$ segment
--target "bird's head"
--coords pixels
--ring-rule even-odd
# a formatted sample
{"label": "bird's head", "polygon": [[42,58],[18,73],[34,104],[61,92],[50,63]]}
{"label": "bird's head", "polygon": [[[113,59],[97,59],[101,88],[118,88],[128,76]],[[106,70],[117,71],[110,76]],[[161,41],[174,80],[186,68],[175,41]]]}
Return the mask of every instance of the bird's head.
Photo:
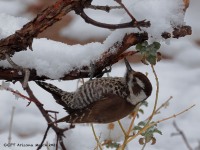
{"label": "bird's head", "polygon": [[126,58],[124,59],[126,66],[127,70],[125,76],[125,80],[127,84],[130,94],[129,98],[131,103],[135,105],[136,104],[146,99],[150,96],[152,91],[152,87],[151,83],[147,77],[147,76],[140,72],[134,71],[131,67],[129,63]]}

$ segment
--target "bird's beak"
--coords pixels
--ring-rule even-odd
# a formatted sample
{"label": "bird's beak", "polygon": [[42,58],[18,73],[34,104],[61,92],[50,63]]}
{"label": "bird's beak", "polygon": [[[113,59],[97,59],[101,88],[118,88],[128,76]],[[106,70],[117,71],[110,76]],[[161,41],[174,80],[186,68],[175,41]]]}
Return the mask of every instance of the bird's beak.
{"label": "bird's beak", "polygon": [[127,71],[134,71],[131,67],[129,63],[126,58],[124,58],[125,66],[126,64]]}

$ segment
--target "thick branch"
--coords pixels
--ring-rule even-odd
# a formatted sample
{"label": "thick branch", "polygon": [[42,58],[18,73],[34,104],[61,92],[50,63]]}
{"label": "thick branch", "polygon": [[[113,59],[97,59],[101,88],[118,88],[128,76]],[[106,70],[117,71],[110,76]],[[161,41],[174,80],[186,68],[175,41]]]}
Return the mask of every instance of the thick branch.
{"label": "thick branch", "polygon": [[[111,25],[97,22],[93,22],[83,11],[84,8],[88,8],[91,4],[91,0],[58,0],[55,4],[42,11],[42,13],[38,14],[36,18],[25,25],[23,27],[21,30],[16,31],[16,33],[4,39],[0,40],[0,60],[5,59],[6,55],[10,56],[19,51],[24,50],[32,45],[33,38],[50,26],[61,19],[65,14],[72,10],[74,10],[80,15],[84,18],[85,15],[87,22],[88,22],[102,26],[106,28],[121,28],[131,26],[133,27],[146,26],[148,22],[143,21],[134,23],[131,21],[130,23]],[[100,74],[105,67],[110,66],[115,63],[119,60],[123,58],[123,55],[121,55],[125,50],[134,45],[148,39],[147,33],[139,33],[141,34],[131,33],[133,34],[126,35],[122,41],[123,42],[117,42],[101,56],[101,59],[97,60],[94,65],[95,65],[95,69],[94,76]],[[14,80],[22,80],[25,75],[23,74],[19,74],[19,70],[11,68],[3,69],[5,68],[0,68],[0,79],[3,79],[11,81]],[[75,68],[60,79],[67,80],[71,80],[73,79],[89,77],[89,66],[84,66],[79,70]],[[191,27],[187,26],[182,26],[184,27],[179,27],[175,28],[173,33],[163,33],[162,37],[167,38],[172,37],[176,38],[191,34]],[[49,79],[48,77],[44,76],[39,77],[36,70],[27,68],[30,70],[30,75],[29,80],[40,80]],[[115,53],[112,53],[113,49],[115,49]]]}
{"label": "thick branch", "polygon": [[65,15],[70,11],[74,9],[73,8],[77,2],[78,1],[72,0],[58,0],[55,4],[49,7],[44,10],[39,14],[38,14],[36,18],[25,25],[24,24],[23,28],[15,32],[15,34],[9,36],[9,37],[0,40],[0,60],[4,60],[5,58],[5,54],[7,54],[11,56],[16,52],[18,52],[27,49],[27,47],[30,47],[31,50],[32,42],[34,37],[37,37],[38,34],[42,32],[47,28],[54,24],[54,23],[58,21]]}
{"label": "thick branch", "polygon": [[[123,58],[122,55],[123,57],[122,53],[130,47],[148,39],[148,37],[147,33],[143,33],[137,34],[133,33],[131,34],[125,35],[122,41],[123,42],[117,42],[111,47],[103,53],[99,60],[96,61],[94,65],[95,65],[95,69],[94,76],[95,76],[101,73],[104,68],[113,64]],[[79,78],[83,78],[90,77],[89,66],[84,66],[80,69],[75,69],[65,75],[60,79],[64,80],[70,80]],[[18,72],[16,69],[8,68],[6,69],[0,68],[0,79],[9,80],[7,81],[18,80],[23,80],[23,74],[18,74]],[[30,69],[30,76],[29,80],[40,80],[49,79],[49,78],[45,76],[40,76],[42,77],[37,76],[36,70],[32,69]]]}
{"label": "thick branch", "polygon": [[[101,59],[97,60],[94,65],[95,65],[95,69],[94,76],[97,75],[102,72],[102,71],[105,67],[110,66],[115,63],[121,59],[125,58],[123,57],[126,57],[121,54],[130,47],[148,39],[148,37],[147,33],[136,34],[136,33],[125,35],[122,41],[123,42],[117,42],[111,47],[103,54],[102,53]],[[0,79],[11,81],[14,80],[20,80],[22,81],[24,77],[24,74],[20,74],[19,75],[18,70],[11,68],[0,68]],[[85,78],[89,77],[89,66],[84,66],[80,69],[75,69],[66,74],[61,78],[59,79],[66,80],[71,80],[79,78]],[[168,38],[172,37],[176,38],[184,36],[189,35],[192,33],[191,27],[189,26],[181,26],[183,27],[176,28],[172,34],[171,36],[171,33],[166,33],[166,32],[162,34],[163,38]],[[46,76],[37,76],[37,71],[33,69],[30,69],[30,76],[29,80],[41,80],[50,79]],[[111,53],[113,49],[115,49],[115,53]]]}

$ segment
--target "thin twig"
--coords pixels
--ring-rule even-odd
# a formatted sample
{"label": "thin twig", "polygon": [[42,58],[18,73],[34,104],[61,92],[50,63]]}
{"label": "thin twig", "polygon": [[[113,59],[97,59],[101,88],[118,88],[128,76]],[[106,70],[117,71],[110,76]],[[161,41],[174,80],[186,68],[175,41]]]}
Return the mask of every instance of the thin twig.
{"label": "thin twig", "polygon": [[195,146],[195,150],[200,150],[200,141],[198,139],[198,144],[196,148]]}
{"label": "thin twig", "polygon": [[[64,136],[64,131],[65,133],[66,129],[62,129],[58,127],[51,123],[52,121],[49,116],[47,112],[43,107],[44,106],[40,104],[42,103],[36,103],[36,101],[40,102],[39,101],[35,96],[29,86],[28,84],[26,90],[26,91],[28,94],[31,100],[32,98],[34,101],[34,102],[40,111],[41,113],[44,117],[49,125],[47,126],[49,126],[53,129],[56,134],[60,144],[63,150],[66,150],[65,146],[64,146],[62,137]],[[68,129],[68,130],[74,127],[75,126],[70,126]]]}
{"label": "thin twig", "polygon": [[118,150],[124,150],[127,144],[127,140],[129,139],[130,135],[131,132],[134,124],[135,119],[137,115],[139,109],[136,109],[138,110],[134,112],[131,122],[129,126],[129,128],[127,132],[125,132],[125,130],[119,121],[119,124],[121,128],[124,133],[124,140],[122,145],[120,146]]}
{"label": "thin twig", "polygon": [[58,150],[58,145],[59,137],[57,135],[56,144],[56,150]]}
{"label": "thin twig", "polygon": [[130,135],[130,133],[132,130],[136,116],[137,116],[139,108],[138,110],[137,108],[137,110],[133,112],[133,114],[131,122],[129,128],[127,132],[127,135]]}
{"label": "thin twig", "polygon": [[143,145],[141,150],[144,150],[147,144],[146,141]]}
{"label": "thin twig", "polygon": [[24,74],[25,72],[24,80],[22,86],[24,89],[26,88],[30,77],[30,70],[27,68],[23,68]]}
{"label": "thin twig", "polygon": [[60,113],[58,111],[48,110],[46,110],[46,112],[51,113]]}
{"label": "thin twig", "polygon": [[155,77],[156,83],[156,96],[153,110],[151,115],[148,120],[147,124],[149,124],[151,121],[156,111],[158,101],[159,89],[159,82],[158,77],[155,70],[153,65],[151,65],[152,70]]}
{"label": "thin twig", "polygon": [[159,113],[160,110],[168,104],[170,100],[172,100],[173,97],[171,95],[166,101],[159,106],[155,112],[155,114]]}
{"label": "thin twig", "polygon": [[11,117],[9,126],[9,130],[8,143],[9,145],[11,142],[12,136],[12,132],[13,120],[14,116],[15,106],[13,106],[12,109]]}
{"label": "thin twig", "polygon": [[175,118],[180,115],[188,111],[194,107],[196,105],[193,105],[188,108],[176,114],[170,116],[166,118],[164,118],[162,119],[149,124],[148,125],[143,127],[140,131],[137,131],[139,132],[129,138],[128,142],[132,141],[132,140],[145,131],[151,127],[162,122],[166,121],[170,119]]}
{"label": "thin twig", "polygon": [[6,58],[6,59],[12,67],[18,70],[22,70],[22,67],[19,66],[13,62],[11,58],[10,58],[8,54],[5,54]]}
{"label": "thin twig", "polygon": [[7,60],[11,66],[15,69],[16,69],[21,72],[24,72],[25,76],[24,75],[24,80],[22,86],[24,89],[25,89],[28,83],[30,75],[30,70],[28,68],[24,68],[18,65],[13,61],[12,60],[9,56],[8,54],[5,54]]}
{"label": "thin twig", "polygon": [[50,128],[49,124],[46,130],[42,140],[40,144],[37,148],[37,150],[41,149],[44,142],[47,136],[48,132]]}
{"label": "thin twig", "polygon": [[101,150],[103,150],[102,147],[101,143],[100,143],[95,131],[94,128],[93,124],[91,122],[92,131],[98,146],[100,149]]}
{"label": "thin twig", "polygon": [[124,129],[123,125],[122,125],[120,120],[118,120],[118,123],[125,137],[127,136],[125,129]]}
{"label": "thin twig", "polygon": [[100,10],[108,12],[110,12],[110,10],[115,9],[120,9],[123,7],[119,6],[102,6],[90,5],[88,8],[96,10]]}
{"label": "thin twig", "polygon": [[24,95],[17,91],[15,91],[12,89],[8,87],[6,88],[4,87],[5,90],[9,91],[18,96],[27,100],[29,100],[29,105],[31,101],[32,102],[36,103],[40,105],[44,105],[35,99],[33,99]]}
{"label": "thin twig", "polygon": [[130,22],[117,24],[109,24],[100,22],[95,20],[91,18],[82,10],[76,10],[76,13],[80,15],[85,21],[86,22],[91,24],[95,26],[102,27],[100,28],[115,29],[130,28],[138,27],[136,28],[143,27],[150,27],[150,22],[148,21],[143,20],[141,21],[137,21],[139,22],[131,20]]}
{"label": "thin twig", "polygon": [[[170,100],[172,100],[173,97],[171,95],[168,99],[157,108],[154,115],[158,114],[160,110],[168,104]],[[146,119],[145,118],[146,121],[149,120],[149,119],[151,115]]]}
{"label": "thin twig", "polygon": [[188,111],[194,107],[195,105],[195,104],[186,109],[180,112],[169,117],[165,118],[161,120],[159,120],[153,123],[152,125],[154,125],[162,122],[168,120],[172,118],[175,118],[180,115]]}
{"label": "thin twig", "polygon": [[61,135],[59,138],[59,143],[62,149],[63,150],[67,150],[63,142],[63,139]]}
{"label": "thin twig", "polygon": [[122,7],[122,9],[123,7],[126,12],[134,22],[138,22],[137,21],[126,7],[121,1],[122,0],[114,0]]}
{"label": "thin twig", "polygon": [[[57,113],[54,113],[55,117],[54,115],[55,119],[55,123],[56,122],[57,120]],[[56,127],[58,127],[58,123],[56,123],[55,124]]]}
{"label": "thin twig", "polygon": [[190,145],[184,133],[178,126],[174,120],[173,125],[174,126],[178,133],[172,134],[170,135],[172,136],[176,135],[174,134],[179,135],[183,138],[184,142],[189,150],[193,150],[193,149]]}

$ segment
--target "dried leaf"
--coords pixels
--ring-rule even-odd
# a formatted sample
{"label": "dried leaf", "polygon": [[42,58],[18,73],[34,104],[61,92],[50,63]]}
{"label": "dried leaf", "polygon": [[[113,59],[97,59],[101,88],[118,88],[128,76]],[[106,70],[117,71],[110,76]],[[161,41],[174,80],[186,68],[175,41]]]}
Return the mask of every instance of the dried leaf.
{"label": "dried leaf", "polygon": [[161,61],[162,57],[161,53],[159,52],[157,52],[157,62]]}
{"label": "dried leaf", "polygon": [[113,130],[115,126],[115,124],[113,123],[109,123],[108,125],[108,129],[111,130]]}
{"label": "dried leaf", "polygon": [[139,140],[139,144],[142,145],[146,144],[144,142],[144,138],[140,138]]}
{"label": "dried leaf", "polygon": [[189,6],[190,2],[190,0],[183,0],[185,8],[184,9],[185,12]]}
{"label": "dried leaf", "polygon": [[151,145],[157,144],[156,143],[156,138],[152,137],[152,141]]}

